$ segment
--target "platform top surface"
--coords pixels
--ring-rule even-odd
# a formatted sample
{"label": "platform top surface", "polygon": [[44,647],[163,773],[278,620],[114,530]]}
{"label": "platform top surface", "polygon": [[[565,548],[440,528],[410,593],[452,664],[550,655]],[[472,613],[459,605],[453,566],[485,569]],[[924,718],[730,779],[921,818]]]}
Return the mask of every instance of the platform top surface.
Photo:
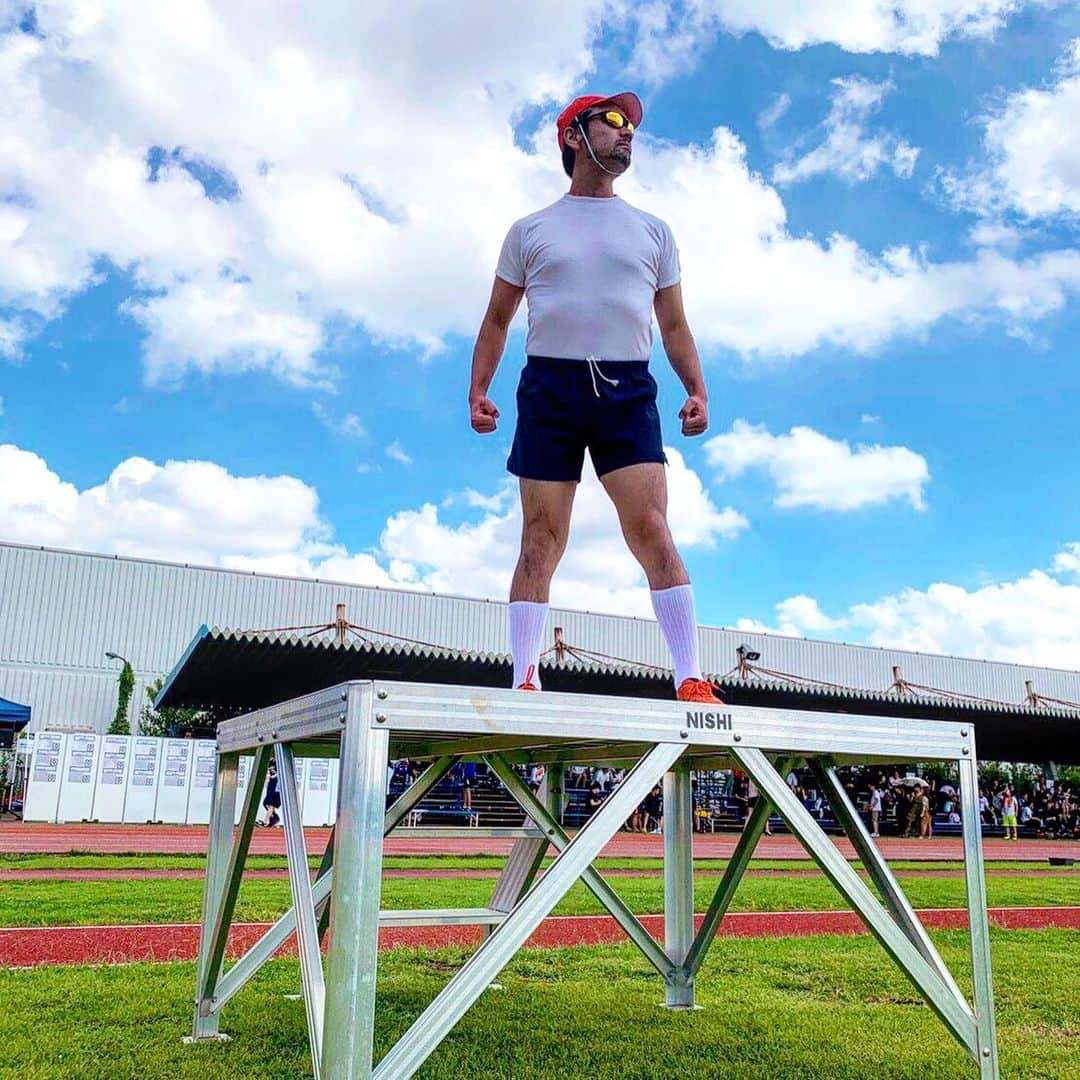
{"label": "platform top surface", "polygon": [[226,752],[250,749],[280,741],[329,744],[327,753],[334,753],[343,730],[364,727],[387,731],[394,756],[431,756],[441,753],[479,754],[498,748],[535,761],[541,752],[551,760],[592,760],[634,757],[644,747],[662,742],[682,743],[698,757],[731,757],[732,751],[748,747],[872,760],[917,760],[956,759],[975,750],[973,724],[754,706],[705,707],[672,701],[551,692],[527,694],[511,690],[373,680],[353,681],[223,722],[218,729],[219,747]]}

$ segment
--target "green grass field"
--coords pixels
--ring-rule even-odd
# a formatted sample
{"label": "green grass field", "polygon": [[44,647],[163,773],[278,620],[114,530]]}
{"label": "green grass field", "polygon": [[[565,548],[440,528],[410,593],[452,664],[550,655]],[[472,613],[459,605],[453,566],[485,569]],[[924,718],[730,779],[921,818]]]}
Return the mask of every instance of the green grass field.
{"label": "green grass field", "polygon": [[[203,870],[206,858],[201,855],[126,854],[110,855],[79,853],[66,855],[0,853],[0,870],[63,869],[132,869],[163,870],[170,869]],[[450,855],[420,855],[386,856],[383,862],[386,869],[420,870],[432,868],[486,871],[499,870],[506,862],[505,854],[460,856]],[[658,872],[662,867],[662,859],[643,857],[601,857],[596,864],[601,869],[632,869]],[[1047,862],[1014,860],[987,861],[987,870],[1021,870],[1032,873],[1052,871],[1061,873]],[[751,870],[816,870],[816,864],[809,860],[756,859],[751,862]],[[961,861],[896,860],[889,865],[895,870],[927,869],[960,871],[964,867]],[[286,869],[284,856],[251,855],[246,864],[253,869]],[[727,860],[721,858],[695,859],[696,869],[717,871],[726,868]],[[319,863],[319,856],[311,856],[308,861],[314,869]]]}
{"label": "green grass field", "polygon": [[[417,1075],[425,1080],[504,1078],[518,1080],[649,1080],[677,1076],[723,1080],[971,1080],[974,1067],[871,937],[770,940],[728,939],[716,942],[698,981],[699,1012],[671,1013],[657,1007],[663,989],[653,971],[631,946],[562,950],[528,950],[514,959],[498,980],[506,989],[486,992]],[[185,1048],[179,1038],[189,1030],[194,967],[190,964],[38,969],[0,973],[5,1008],[0,1013],[0,1077],[17,1080],[279,1080],[310,1075],[302,1003],[283,998],[298,987],[296,961],[274,961],[226,1008],[223,1026],[234,1042]],[[1070,931],[992,932],[992,943],[1002,1076],[1015,1080],[1076,1080],[1080,1075],[1080,936]],[[434,952],[393,951],[380,957],[378,1054],[386,1050],[468,955],[459,949]],[[969,970],[966,934],[944,931],[932,935],[964,988]]]}
{"label": "green grass field", "polygon": [[[147,879],[68,881],[29,880],[0,882],[0,926],[88,925],[199,921],[203,885],[199,879]],[[745,877],[731,907],[737,911],[823,910],[847,906],[825,877]],[[493,879],[445,878],[386,878],[382,883],[382,908],[397,909],[485,906],[491,896]],[[988,901],[991,906],[1080,906],[1080,874],[1068,872],[988,878]],[[287,880],[246,879],[241,886],[235,918],[239,921],[264,921],[274,919],[291,904]],[[938,878],[900,873],[896,874],[915,908],[965,906],[963,878]],[[610,882],[636,913],[651,913],[663,911],[663,883],[659,873],[614,877]],[[583,884],[573,886],[554,914],[594,914],[604,910]],[[695,886],[695,910],[703,911],[716,888],[717,877],[698,877]]]}

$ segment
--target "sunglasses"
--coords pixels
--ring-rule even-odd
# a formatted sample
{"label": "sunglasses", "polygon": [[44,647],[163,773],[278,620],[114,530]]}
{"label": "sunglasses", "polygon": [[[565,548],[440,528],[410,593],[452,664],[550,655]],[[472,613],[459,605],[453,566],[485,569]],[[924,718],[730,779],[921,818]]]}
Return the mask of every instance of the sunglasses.
{"label": "sunglasses", "polygon": [[611,110],[602,112],[593,113],[581,118],[581,123],[587,123],[594,119],[600,119],[611,127],[618,129],[625,129],[632,135],[635,130],[635,125],[626,118],[622,113],[615,110]]}

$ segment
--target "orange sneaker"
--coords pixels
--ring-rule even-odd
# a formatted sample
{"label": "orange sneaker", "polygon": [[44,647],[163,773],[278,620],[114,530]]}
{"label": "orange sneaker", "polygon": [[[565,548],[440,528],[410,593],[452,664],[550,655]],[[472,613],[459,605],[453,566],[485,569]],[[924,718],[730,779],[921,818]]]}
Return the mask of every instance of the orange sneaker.
{"label": "orange sneaker", "polygon": [[676,694],[677,700],[684,702],[690,702],[706,704],[723,704],[723,700],[714,684],[704,679],[687,678],[678,686]]}
{"label": "orange sneaker", "polygon": [[538,692],[539,688],[532,682],[535,672],[535,665],[530,665],[527,670],[524,682],[515,688],[520,690]]}

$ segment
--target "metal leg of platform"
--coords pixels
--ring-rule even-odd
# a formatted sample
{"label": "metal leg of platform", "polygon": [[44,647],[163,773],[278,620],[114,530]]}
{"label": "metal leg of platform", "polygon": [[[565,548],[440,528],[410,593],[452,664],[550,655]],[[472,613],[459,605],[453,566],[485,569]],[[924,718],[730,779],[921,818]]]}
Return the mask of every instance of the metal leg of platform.
{"label": "metal leg of platform", "polygon": [[[618,923],[667,982],[673,975],[674,966],[663,949],[618,894],[592,866],[588,866],[581,875],[581,880]],[[572,842],[563,829],[515,772],[511,764],[499,755],[493,753],[487,759],[489,765],[533,822],[546,834],[549,842],[561,852]]]}
{"label": "metal leg of platform", "polygon": [[[773,805],[764,794],[758,800],[745,823],[742,832],[690,948],[684,964],[686,977],[692,980],[703,962],[747,868],[773,811]],[[786,774],[794,764],[795,759],[780,759],[776,766],[779,773]]]}
{"label": "metal leg of platform", "polygon": [[294,756],[291,746],[280,743],[274,747],[280,785],[288,870],[297,928],[297,942],[310,1046],[315,1080],[320,1080],[326,989],[319,940],[318,925],[304,840],[302,816],[295,773]]}
{"label": "metal leg of platform", "polygon": [[[380,1063],[373,1075],[377,1080],[403,1080],[412,1076],[520,947],[577,879],[583,874],[649,790],[683,753],[683,746],[663,742],[647,752],[589,822],[577,834],[544,875],[436,997]],[[348,1075],[358,1077],[366,1075],[359,1071]]]}
{"label": "metal leg of platform", "polygon": [[958,999],[965,1000],[962,993],[877,847],[856,808],[851,801],[833,768],[813,758],[809,763],[817,781],[826,794],[832,808],[861,861],[882,897],[895,922],[928,963],[932,966]]}
{"label": "metal leg of platform", "polygon": [[784,780],[759,749],[732,749],[732,753],[763,794],[770,799],[793,833],[863,920],[869,929],[928,1001],[930,1005],[975,1061],[979,1057],[975,1016],[965,1000],[957,998],[950,987],[901,930],[796,796],[791,791]]}
{"label": "metal leg of platform", "polygon": [[[218,1012],[288,940],[296,929],[296,908],[289,908],[266,932],[221,978],[210,1007],[213,1012]],[[395,802],[384,814],[383,835],[388,834],[452,767],[454,757],[440,757]],[[325,921],[328,917],[334,876],[333,867],[327,863],[326,855],[331,853],[328,844],[328,852],[324,855],[323,866],[312,885],[312,897],[320,916],[320,940],[325,934]],[[336,826],[331,838],[336,850],[338,835]]]}
{"label": "metal leg of platform", "polygon": [[694,930],[691,775],[689,761],[685,759],[665,774],[663,791],[664,809],[663,835],[664,853],[664,906],[665,950],[674,970],[666,982],[665,1007],[687,1009],[694,1007],[694,980],[684,966],[693,942]]}
{"label": "metal leg of platform", "polygon": [[191,1041],[220,1038],[216,996],[224,960],[226,943],[269,760],[268,751],[261,750],[256,753],[239,829],[234,837],[234,825],[238,785],[239,753],[222,754],[219,758],[212,799],[209,842],[205,878],[194,1019]]}
{"label": "metal leg of platform", "polygon": [[372,713],[373,691],[369,684],[349,696],[346,725],[342,738],[334,881],[325,1036],[322,1051],[322,1075],[328,1080],[357,1080],[371,1076],[373,1050],[383,831],[385,818],[385,774],[389,743],[387,729],[375,727]]}
{"label": "metal leg of platform", "polygon": [[978,808],[978,778],[973,737],[970,756],[959,760],[960,795],[964,848],[965,870],[977,1035],[977,1057],[981,1080],[998,1080],[999,1068],[991,973],[990,938],[987,912],[980,818]]}

